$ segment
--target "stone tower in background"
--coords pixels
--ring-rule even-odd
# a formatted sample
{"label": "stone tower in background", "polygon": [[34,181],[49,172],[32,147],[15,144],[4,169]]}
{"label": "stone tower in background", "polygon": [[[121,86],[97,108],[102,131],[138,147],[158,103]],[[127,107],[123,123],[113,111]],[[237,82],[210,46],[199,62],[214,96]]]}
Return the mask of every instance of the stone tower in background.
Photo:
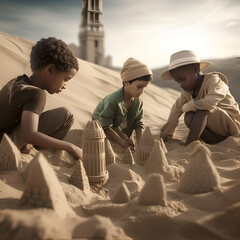
{"label": "stone tower in background", "polygon": [[82,0],[81,21],[79,37],[80,46],[79,51],[79,57],[84,60],[97,64],[105,66],[106,62],[104,54],[104,32],[102,20],[103,10],[103,4],[102,0]]}

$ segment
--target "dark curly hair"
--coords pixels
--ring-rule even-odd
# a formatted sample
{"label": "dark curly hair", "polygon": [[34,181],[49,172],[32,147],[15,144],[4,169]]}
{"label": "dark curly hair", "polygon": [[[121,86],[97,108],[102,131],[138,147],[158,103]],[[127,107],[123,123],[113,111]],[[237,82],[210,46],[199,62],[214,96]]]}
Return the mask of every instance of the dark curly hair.
{"label": "dark curly hair", "polygon": [[47,38],[43,38],[37,42],[35,46],[32,47],[32,50],[30,56],[30,61],[32,73],[39,69],[50,64],[55,64],[57,70],[61,71],[66,72],[70,71],[71,69],[75,69],[78,71],[79,68],[77,59],[74,54],[73,52],[67,44],[63,41],[54,37],[51,37]]}

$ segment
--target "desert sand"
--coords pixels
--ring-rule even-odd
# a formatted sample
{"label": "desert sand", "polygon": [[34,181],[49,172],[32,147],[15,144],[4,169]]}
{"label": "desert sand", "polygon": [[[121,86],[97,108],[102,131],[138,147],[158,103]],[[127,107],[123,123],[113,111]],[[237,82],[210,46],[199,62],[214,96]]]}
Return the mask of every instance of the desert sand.
{"label": "desert sand", "polygon": [[[0,145],[0,160],[2,164],[3,154],[9,155],[11,160],[9,165],[1,165],[3,169],[9,167],[8,171],[0,171],[0,236],[1,240],[10,239],[144,239],[224,239],[229,240],[240,239],[240,135],[233,136],[218,144],[210,145],[195,141],[186,147],[181,144],[185,140],[188,130],[181,120],[173,139],[165,144],[159,138],[160,128],[167,119],[171,106],[180,93],[175,90],[167,88],[161,88],[151,84],[143,94],[145,116],[144,121],[148,134],[148,138],[144,143],[142,150],[147,149],[147,145],[152,143],[152,149],[145,164],[139,164],[136,160],[137,152],[122,151],[113,144],[115,163],[111,163],[106,166],[109,176],[107,183],[90,185],[81,161],[76,162],[69,154],[63,151],[41,150],[31,149],[30,154],[20,154],[7,138]],[[68,84],[67,89],[59,94],[48,95],[46,110],[61,106],[68,107],[74,114],[75,122],[65,139],[82,147],[82,133],[91,117],[92,112],[99,101],[106,95],[122,87],[119,73],[79,59],[80,70]],[[30,75],[29,56],[33,42],[1,32],[0,37],[0,88],[11,79],[23,73]]]}

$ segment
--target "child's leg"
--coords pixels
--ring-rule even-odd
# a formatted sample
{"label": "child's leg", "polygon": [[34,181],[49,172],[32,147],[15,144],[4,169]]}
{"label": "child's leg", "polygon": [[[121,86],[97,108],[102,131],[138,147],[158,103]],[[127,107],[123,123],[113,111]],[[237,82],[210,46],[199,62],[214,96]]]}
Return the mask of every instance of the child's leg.
{"label": "child's leg", "polygon": [[55,138],[59,139],[63,139],[71,127],[73,123],[73,116],[66,108],[62,107],[63,108],[58,108],[46,111],[41,114],[39,120],[39,124],[38,131]]}
{"label": "child's leg", "polygon": [[188,137],[186,143],[186,145],[200,138],[201,139],[205,142],[209,144],[214,144],[223,141],[229,135],[228,131],[229,127],[229,122],[230,120],[228,116],[224,114],[220,111],[211,112],[203,110],[202,111],[192,112],[187,112],[184,119],[187,126],[190,129]]}
{"label": "child's leg", "polygon": [[209,144],[215,144],[224,140],[225,139],[227,138],[225,137],[220,135],[214,132],[207,127],[206,127],[200,137],[203,141]]}
{"label": "child's leg", "polygon": [[[53,109],[45,112],[41,114],[39,118],[39,122],[38,131],[58,139],[63,139],[71,127],[73,123],[73,115],[65,108],[56,108],[58,109]],[[20,126],[13,131],[13,132],[9,134],[9,136],[14,143],[19,149],[20,150],[24,152],[27,147],[25,142],[23,140]],[[27,149],[26,152],[28,151]]]}
{"label": "child's leg", "polygon": [[184,119],[185,123],[189,129],[189,132],[185,145],[187,145],[192,142],[199,139],[201,135],[206,127],[207,123],[207,119],[210,112],[208,111],[202,110],[204,111],[191,112],[187,112],[185,115]]}

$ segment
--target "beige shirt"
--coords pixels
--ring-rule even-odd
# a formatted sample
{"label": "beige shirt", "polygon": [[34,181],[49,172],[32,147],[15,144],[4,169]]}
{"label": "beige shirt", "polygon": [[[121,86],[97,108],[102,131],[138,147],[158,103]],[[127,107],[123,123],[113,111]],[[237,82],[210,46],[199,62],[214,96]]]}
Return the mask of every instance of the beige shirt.
{"label": "beige shirt", "polygon": [[203,82],[198,94],[196,98],[192,98],[192,93],[190,92],[182,91],[180,96],[172,107],[168,122],[174,122],[179,117],[179,113],[184,112],[202,110],[208,110],[211,114],[209,115],[208,122],[207,126],[214,131],[222,135],[233,135],[240,132],[240,115],[239,108],[238,104],[230,93],[228,85],[219,77],[222,75],[215,73],[209,73],[204,76]]}

